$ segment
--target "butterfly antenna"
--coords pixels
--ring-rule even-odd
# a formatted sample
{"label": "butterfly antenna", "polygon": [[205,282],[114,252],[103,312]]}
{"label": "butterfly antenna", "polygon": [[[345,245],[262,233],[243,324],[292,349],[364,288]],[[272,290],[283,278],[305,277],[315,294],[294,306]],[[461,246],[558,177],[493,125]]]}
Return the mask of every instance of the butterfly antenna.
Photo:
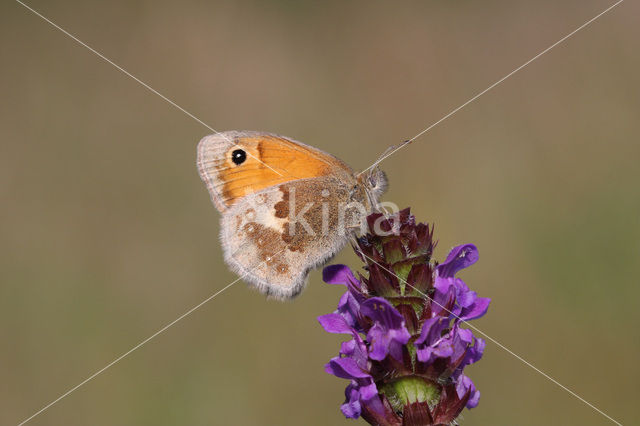
{"label": "butterfly antenna", "polygon": [[388,157],[392,155],[397,151],[409,144],[412,143],[415,138],[411,138],[413,139],[408,139],[399,144],[388,147],[373,164],[366,169],[362,171],[359,175],[369,171],[370,175],[380,163]]}

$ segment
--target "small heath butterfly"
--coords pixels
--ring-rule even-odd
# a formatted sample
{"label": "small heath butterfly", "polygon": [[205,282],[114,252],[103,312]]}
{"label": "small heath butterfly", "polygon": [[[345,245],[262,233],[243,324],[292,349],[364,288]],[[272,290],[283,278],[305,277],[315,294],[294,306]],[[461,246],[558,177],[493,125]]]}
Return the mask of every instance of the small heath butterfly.
{"label": "small heath butterfly", "polygon": [[366,173],[358,175],[346,164],[337,158],[318,149],[286,137],[268,133],[251,131],[228,131],[206,136],[199,142],[197,150],[197,164],[200,176],[207,186],[212,202],[222,215],[220,236],[226,263],[245,280],[266,295],[279,299],[289,299],[299,294],[304,287],[309,271],[327,262],[359,232],[367,215],[378,210],[378,200],[386,188],[387,181],[384,173],[375,168]]}

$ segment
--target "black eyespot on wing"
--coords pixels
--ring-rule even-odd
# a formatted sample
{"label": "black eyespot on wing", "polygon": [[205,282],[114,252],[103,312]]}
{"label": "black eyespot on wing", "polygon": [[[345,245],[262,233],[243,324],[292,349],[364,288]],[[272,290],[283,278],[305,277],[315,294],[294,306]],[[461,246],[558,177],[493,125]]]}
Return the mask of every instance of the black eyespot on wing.
{"label": "black eyespot on wing", "polygon": [[246,160],[247,155],[245,151],[241,149],[237,149],[232,152],[231,158],[233,163],[237,165],[239,165],[245,162]]}

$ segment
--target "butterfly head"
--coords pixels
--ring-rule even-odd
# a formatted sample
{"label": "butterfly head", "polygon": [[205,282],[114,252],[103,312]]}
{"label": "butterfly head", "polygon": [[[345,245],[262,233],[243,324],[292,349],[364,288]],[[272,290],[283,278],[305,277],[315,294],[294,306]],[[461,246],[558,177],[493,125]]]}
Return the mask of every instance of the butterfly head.
{"label": "butterfly head", "polygon": [[388,187],[388,180],[385,173],[377,167],[375,167],[368,172],[358,175],[358,184],[364,188],[370,203],[374,210],[377,210],[378,202],[380,198],[386,191]]}

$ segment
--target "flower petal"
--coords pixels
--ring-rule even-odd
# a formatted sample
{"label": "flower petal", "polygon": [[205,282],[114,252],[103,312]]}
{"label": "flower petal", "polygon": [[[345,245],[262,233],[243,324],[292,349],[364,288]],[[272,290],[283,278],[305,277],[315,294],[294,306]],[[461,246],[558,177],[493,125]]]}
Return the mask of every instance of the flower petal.
{"label": "flower petal", "polygon": [[475,387],[474,383],[472,381],[469,377],[462,375],[458,380],[456,384],[456,391],[458,398],[462,399],[469,391],[470,395],[466,405],[467,408],[473,408],[477,406],[479,401],[480,393]]}
{"label": "flower petal", "polygon": [[476,298],[473,304],[468,308],[464,308],[461,314],[460,319],[464,321],[476,319],[481,317],[487,312],[491,299],[489,298]]}
{"label": "flower petal", "polygon": [[423,323],[420,335],[415,341],[415,345],[431,345],[441,338],[442,332],[445,329],[449,326],[449,319],[442,317],[434,317],[429,319],[428,319]]}
{"label": "flower petal", "polygon": [[399,329],[404,327],[404,318],[397,309],[391,305],[391,303],[384,299],[379,297],[371,297],[362,303],[361,310],[362,314],[368,317],[375,322],[380,324],[386,329]]}
{"label": "flower petal", "polygon": [[372,320],[374,324],[367,333],[367,338],[371,344],[369,358],[376,360],[382,360],[391,352],[393,357],[401,361],[402,359],[402,349],[400,346],[405,345],[411,337],[404,323],[404,317],[385,299],[378,297],[372,297],[363,302],[361,306],[361,313]]}
{"label": "flower petal", "polygon": [[345,390],[345,403],[341,405],[341,410],[345,417],[350,418],[356,418],[360,417],[361,413],[361,405],[359,400],[360,394],[357,388],[357,385],[353,382],[347,386]]}
{"label": "flower petal", "polygon": [[336,313],[332,313],[320,316],[317,319],[321,325],[327,332],[332,333],[338,333],[351,334],[356,331],[348,324],[346,319],[341,315]]}
{"label": "flower petal", "polygon": [[357,280],[348,266],[340,264],[330,265],[323,269],[323,281],[329,284],[334,284],[347,285],[351,283],[357,282]]}
{"label": "flower petal", "polygon": [[436,268],[438,275],[442,277],[453,277],[458,271],[467,267],[475,263],[479,259],[477,247],[472,244],[464,244],[466,245],[455,246],[450,252],[445,261]]}
{"label": "flower petal", "polygon": [[374,360],[382,360],[386,357],[389,352],[389,346],[391,338],[388,335],[383,327],[379,323],[375,323],[369,331],[367,335],[367,338],[371,344],[370,352],[369,353],[369,357]]}
{"label": "flower petal", "polygon": [[414,343],[417,355],[419,361],[426,363],[431,363],[436,358],[448,358],[454,353],[453,340],[451,336],[454,334],[454,330],[450,331],[447,335],[441,337],[442,333],[449,325],[449,319],[446,317],[435,317],[425,321],[420,335]]}
{"label": "flower petal", "polygon": [[352,293],[350,288],[348,292],[347,290],[340,299],[338,306],[337,312],[344,317],[347,323],[352,327],[358,331],[363,333],[363,330],[359,320],[361,316],[360,313],[360,304],[356,298]]}
{"label": "flower petal", "polygon": [[372,379],[371,378],[371,382],[368,384],[364,385],[359,388],[361,398],[366,401],[373,399],[371,398],[376,398],[378,395],[378,391],[376,386]]}
{"label": "flower petal", "polygon": [[325,366],[325,371],[330,374],[334,375],[337,377],[348,379],[354,379],[371,377],[367,372],[362,370],[354,359],[347,357],[335,357],[329,361]]}
{"label": "flower petal", "polygon": [[471,393],[471,395],[468,401],[467,402],[466,407],[470,409],[475,407],[478,405],[480,396],[480,391],[479,391],[474,387]]}

